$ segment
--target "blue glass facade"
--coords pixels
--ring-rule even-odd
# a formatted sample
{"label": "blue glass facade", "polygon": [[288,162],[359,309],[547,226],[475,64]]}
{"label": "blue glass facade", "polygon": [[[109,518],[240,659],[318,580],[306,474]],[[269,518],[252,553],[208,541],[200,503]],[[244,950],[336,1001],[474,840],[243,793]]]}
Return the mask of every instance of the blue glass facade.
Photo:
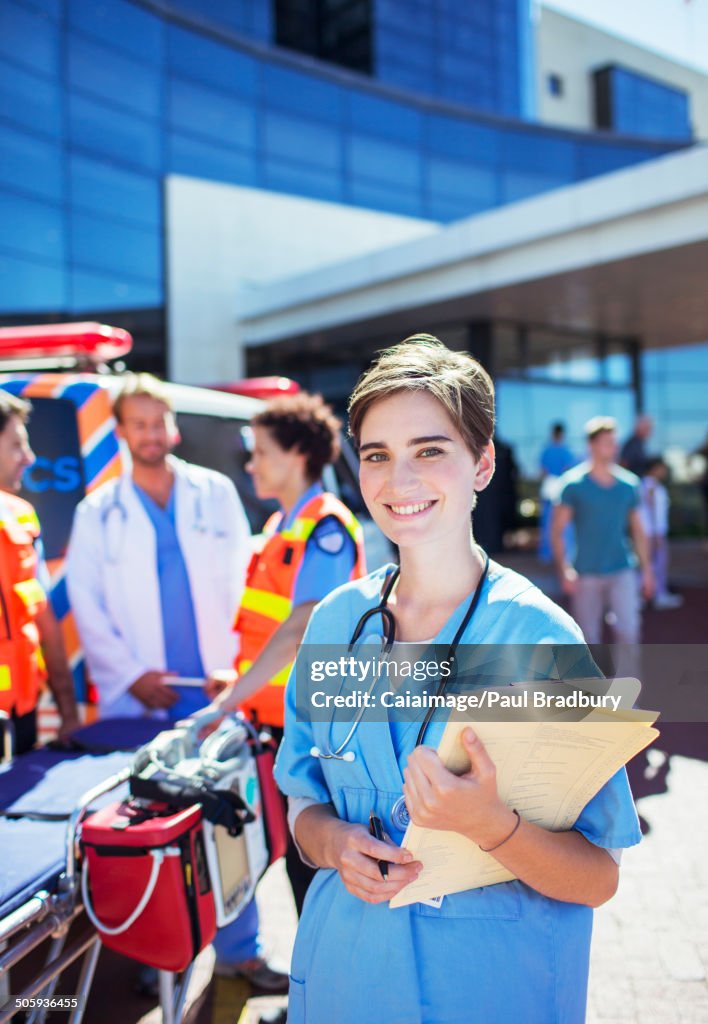
{"label": "blue glass facade", "polygon": [[[262,45],[273,37],[268,4],[257,0],[172,0],[157,12],[129,0],[2,0],[0,16],[0,316],[157,308],[164,306],[162,179],[175,173],[287,192],[445,222],[670,151],[672,144],[569,133],[477,113],[401,91],[416,84],[394,76],[380,43],[385,25],[395,26],[408,2],[374,2],[378,83]],[[398,48],[399,63],[425,50],[437,69],[426,91],[482,107],[519,112],[520,0],[469,4],[469,17],[452,0],[420,1],[413,19],[419,41]],[[468,95],[470,68],[485,79]]]}
{"label": "blue glass facade", "polygon": [[482,110],[519,117],[524,110],[523,56],[532,28],[527,5],[516,0],[479,0],[466,4],[450,0],[376,0],[374,32],[375,74],[383,82]]}
{"label": "blue glass facade", "polygon": [[689,96],[685,91],[621,66],[611,66],[596,72],[596,88],[598,92],[598,126],[613,131],[637,136],[658,137],[688,141],[692,136]]}

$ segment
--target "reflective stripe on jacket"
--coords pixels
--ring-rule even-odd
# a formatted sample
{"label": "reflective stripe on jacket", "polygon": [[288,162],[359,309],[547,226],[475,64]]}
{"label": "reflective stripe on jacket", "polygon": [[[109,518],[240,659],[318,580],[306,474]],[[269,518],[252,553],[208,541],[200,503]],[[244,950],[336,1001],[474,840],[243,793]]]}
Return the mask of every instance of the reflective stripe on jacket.
{"label": "reflective stripe on jacket", "polygon": [[[249,567],[246,586],[234,627],[240,634],[240,650],[235,664],[239,674],[246,673],[279,627],[290,616],[297,578],[304,559],[307,542],[318,524],[328,517],[335,517],[346,529],[356,545],[356,560],[349,579],[361,578],[366,573],[362,530],[357,520],[347,507],[332,494],[325,492],[315,496],[299,511],[289,528],[276,533],[283,513],[275,513],[266,523],[263,533],[257,540],[257,548]],[[254,715],[261,724],[283,726],[283,691],[291,668],[288,664],[266,685],[244,703],[243,710]]]}

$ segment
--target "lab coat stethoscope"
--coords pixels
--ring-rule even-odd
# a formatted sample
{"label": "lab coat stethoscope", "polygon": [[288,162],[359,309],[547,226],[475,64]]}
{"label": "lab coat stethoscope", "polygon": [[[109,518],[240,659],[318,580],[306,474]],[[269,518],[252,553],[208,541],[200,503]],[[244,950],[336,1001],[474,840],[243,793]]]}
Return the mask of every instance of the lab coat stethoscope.
{"label": "lab coat stethoscope", "polygon": [[[123,476],[118,479],[100,513],[100,518],[107,560],[112,565],[118,564],[127,533],[129,515],[122,492],[123,487],[127,485],[128,478]],[[204,498],[202,486],[185,473],[185,478],[190,490],[192,501],[192,530],[200,534],[212,533],[216,539],[227,537],[226,523],[219,523],[218,518],[213,517],[207,518],[204,511]],[[210,479],[207,484],[209,491],[209,498],[212,504],[213,483]]]}
{"label": "lab coat stethoscope", "polygon": [[[388,657],[393,649],[396,629],[395,618],[387,603],[400,574],[400,567],[396,567],[387,582],[378,605],[364,612],[355,626],[348,648],[348,654],[352,653],[370,619],[380,616],[384,623],[385,631],[382,652],[384,659]],[[461,623],[449,647],[446,659],[451,669],[451,673],[439,679],[436,696],[442,696],[454,671],[456,660],[456,651],[478,605],[489,568],[489,556],[484,552],[484,566],[474,593]],[[322,760],[334,760],[351,763],[357,759],[354,751],[346,749],[352,740],[365,712],[366,704],[362,704],[344,740],[333,750],[331,742],[331,732],[332,726],[330,722],[330,744],[324,749],[314,745],[310,750],[310,756]],[[416,747],[422,743],[435,710],[434,702],[426,714],[416,740]],[[378,681],[378,675],[375,674],[368,692],[372,693]]]}

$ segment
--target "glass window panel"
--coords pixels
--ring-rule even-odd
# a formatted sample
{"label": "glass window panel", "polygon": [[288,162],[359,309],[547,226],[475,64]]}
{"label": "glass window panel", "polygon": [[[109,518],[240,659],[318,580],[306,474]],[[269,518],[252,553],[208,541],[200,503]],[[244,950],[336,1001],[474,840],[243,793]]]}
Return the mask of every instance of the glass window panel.
{"label": "glass window panel", "polygon": [[430,92],[431,82],[429,73],[424,70],[412,68],[391,60],[383,67],[379,68],[376,75],[378,81],[398,86],[414,92],[425,94]]}
{"label": "glass window panel", "polygon": [[348,0],[344,3],[333,0],[321,0],[316,4],[301,0],[274,0],[275,38],[277,45],[364,73],[370,73],[372,54],[372,3],[368,0]]}
{"label": "glass window panel", "polygon": [[473,199],[450,198],[434,195],[426,197],[424,216],[442,222],[452,222],[475,214],[489,208],[489,206]]}
{"label": "glass window panel", "polygon": [[128,309],[155,308],[164,305],[163,291],[161,285],[142,282],[132,279],[121,279],[115,273],[107,274],[96,273],[72,267],[69,278],[70,286],[70,313],[80,313],[102,309]]}
{"label": "glass window panel", "polygon": [[38,10],[52,18],[56,21],[60,19],[63,4],[61,0],[24,0],[24,5]]}
{"label": "glass window panel", "polygon": [[57,24],[37,11],[33,11],[10,0],[4,0],[0,5],[0,53],[17,63],[41,74],[46,77],[56,77],[59,73],[59,32]]}
{"label": "glass window panel", "polygon": [[606,354],[602,362],[602,370],[606,383],[614,385],[632,385],[632,361],[625,347],[618,343],[608,343]]}
{"label": "glass window panel", "polygon": [[597,347],[594,342],[580,340],[576,337],[558,332],[539,330],[527,331],[526,340],[527,371],[530,376],[544,378],[550,380],[587,383],[601,381],[601,365],[597,357]]}
{"label": "glass window panel", "polygon": [[419,112],[406,104],[393,102],[369,95],[353,91],[348,96],[350,122],[353,129],[376,135],[379,134],[386,138],[416,145],[420,142],[422,131],[422,118]]}
{"label": "glass window panel", "polygon": [[162,94],[160,70],[145,61],[137,61],[100,45],[70,36],[68,48],[68,78],[71,86],[120,106],[126,107],[144,116],[156,118],[161,115]]}
{"label": "glass window panel", "polygon": [[[430,77],[434,67],[434,61],[429,49],[415,36],[407,35],[397,30],[382,28],[377,32],[376,41],[376,54],[377,68],[381,69],[386,67],[390,61],[394,61],[401,65],[424,72]],[[426,92],[434,91],[429,87]]]}
{"label": "glass window panel", "polygon": [[169,84],[170,123],[177,129],[217,139],[221,144],[244,149],[256,147],[256,118],[254,108],[237,99],[174,77]]}
{"label": "glass window panel", "polygon": [[553,176],[559,181],[575,180],[577,153],[574,141],[556,138],[536,130],[527,132],[506,131],[502,138],[503,159],[508,167],[517,167],[524,173],[538,171]]}
{"label": "glass window panel", "polygon": [[416,193],[408,192],[404,190],[359,180],[353,180],[349,186],[348,194],[352,201],[357,205],[384,210],[388,212],[405,214],[418,217],[425,216],[422,201]]}
{"label": "glass window panel", "polygon": [[258,181],[258,169],[254,153],[229,149],[187,136],[173,131],[168,138],[168,159],[170,172],[244,185],[256,185]]}
{"label": "glass window panel", "polygon": [[680,346],[674,348],[648,351],[643,353],[642,360],[645,373],[659,373],[677,380],[682,379],[688,380],[695,379],[699,375],[704,379],[708,379],[708,344],[702,343],[694,345]]}
{"label": "glass window panel", "polygon": [[503,202],[512,202],[533,196],[562,186],[569,183],[572,179],[561,178],[550,173],[525,173],[517,171],[506,171],[501,173],[501,194]]}
{"label": "glass window panel", "polygon": [[431,37],[439,23],[436,13],[430,4],[413,3],[408,0],[376,0],[376,26],[385,25],[395,29],[410,30],[413,24],[417,31],[422,35]]}
{"label": "glass window panel", "polygon": [[48,309],[66,310],[67,302],[66,275],[63,265],[58,263],[50,264],[36,260],[30,260],[0,252],[0,311],[4,314],[12,314],[44,312]]}
{"label": "glass window panel", "polygon": [[265,161],[264,168],[265,182],[268,187],[281,191],[323,199],[341,200],[343,189],[341,178],[337,175],[279,160],[270,159]]}
{"label": "glass window panel", "polygon": [[0,192],[0,223],[2,227],[0,234],[0,244],[6,252],[36,256],[48,262],[59,261],[64,257],[64,224],[62,211],[58,206],[19,196],[16,192]]}
{"label": "glass window panel", "polygon": [[105,3],[94,0],[67,0],[69,23],[73,29],[104,42],[117,49],[127,52],[156,64],[162,61],[164,53],[164,22],[129,0],[111,0]]}
{"label": "glass window panel", "polygon": [[71,249],[73,263],[87,269],[106,270],[131,278],[142,278],[154,282],[161,280],[162,267],[161,239],[157,232],[135,227],[75,211],[72,216]]}
{"label": "glass window panel", "polygon": [[61,163],[62,150],[60,146],[31,136],[0,125],[0,182],[57,202],[63,198],[63,173]]}
{"label": "glass window panel", "polygon": [[170,67],[180,76],[197,80],[226,90],[247,99],[255,99],[257,92],[258,65],[255,60],[232,47],[220,44],[195,33],[169,25],[168,30],[168,56]]}
{"label": "glass window panel", "polygon": [[267,156],[289,158],[298,162],[316,165],[323,169],[339,171],[342,163],[342,146],[340,134],[325,126],[310,122],[304,119],[277,113],[266,113],[264,120],[264,130],[265,148]]}
{"label": "glass window panel", "polygon": [[492,346],[494,371],[495,375],[511,376],[521,374],[524,370],[519,328],[512,324],[496,323],[493,328]]}
{"label": "glass window panel", "polygon": [[120,164],[157,171],[161,163],[161,146],[159,126],[155,123],[108,108],[97,102],[70,93],[69,109],[70,138],[74,146],[113,158]]}
{"label": "glass window panel", "polygon": [[497,200],[497,177],[491,169],[434,158],[428,162],[428,180],[430,189],[436,193],[451,196],[465,197],[474,200],[480,208],[494,206]]}
{"label": "glass window panel", "polygon": [[150,227],[159,228],[162,221],[162,193],[159,178],[145,176],[119,169],[112,165],[72,154],[70,160],[70,193],[72,205],[78,209],[84,208],[99,213],[106,213]]}
{"label": "glass window panel", "polygon": [[470,120],[431,114],[427,118],[427,130],[428,148],[432,151],[459,159],[471,160],[477,163],[496,164],[499,156],[501,133],[499,129],[475,123]]}
{"label": "glass window panel", "polygon": [[5,62],[0,59],[0,103],[3,118],[19,125],[28,127],[32,132],[56,138],[61,134],[61,92],[59,82],[41,78]]}
{"label": "glass window panel", "polygon": [[270,106],[303,114],[309,117],[341,124],[342,116],[342,98],[344,91],[333,83],[306,73],[301,73],[273,65],[262,64],[262,85],[265,102]]}
{"label": "glass window panel", "polygon": [[411,149],[362,135],[352,134],[347,141],[347,148],[350,173],[357,178],[365,178],[389,182],[396,185],[401,189],[419,189],[422,179],[422,161],[419,153]]}

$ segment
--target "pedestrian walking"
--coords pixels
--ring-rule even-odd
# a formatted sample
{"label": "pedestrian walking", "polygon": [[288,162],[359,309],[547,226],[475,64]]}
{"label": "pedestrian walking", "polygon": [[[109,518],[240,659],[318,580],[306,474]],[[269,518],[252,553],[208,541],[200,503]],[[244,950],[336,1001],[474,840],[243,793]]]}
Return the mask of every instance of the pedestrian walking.
{"label": "pedestrian walking", "polygon": [[[587,643],[601,644],[603,623],[607,614],[612,613],[614,637],[618,643],[634,645],[640,642],[640,609],[635,567],[638,560],[641,573],[641,593],[647,600],[653,596],[655,586],[648,545],[640,514],[640,480],[617,464],[616,421],[609,417],[594,417],[584,426],[590,458],[569,471],[560,479],[560,495],[554,511],[552,530],[553,550],[563,592],[571,597],[572,615],[581,628]],[[576,554],[571,563],[566,549],[565,530],[572,521],[576,532]]]}
{"label": "pedestrian walking", "polygon": [[[551,529],[553,506],[558,494],[558,480],[566,471],[574,466],[578,461],[571,449],[567,446],[565,437],[566,433],[565,426],[561,421],[551,425],[550,439],[543,449],[539,460],[541,479],[540,495],[541,501],[541,511],[539,557],[542,562],[550,562],[552,558]],[[572,526],[567,527],[565,542],[568,548],[573,544]]]}
{"label": "pedestrian walking", "polygon": [[622,447],[619,461],[621,466],[641,478],[644,474],[648,457],[647,448],[647,443],[653,431],[653,420],[647,415],[642,415],[637,417],[632,435],[625,441]]}
{"label": "pedestrian walking", "polygon": [[656,586],[652,604],[654,608],[661,610],[674,609],[682,606],[683,602],[681,595],[671,593],[668,588],[669,549],[668,544],[669,516],[669,495],[665,483],[668,476],[668,466],[660,456],[651,456],[647,461],[645,472],[641,482],[641,496],[640,513],[643,527],[647,536]]}

